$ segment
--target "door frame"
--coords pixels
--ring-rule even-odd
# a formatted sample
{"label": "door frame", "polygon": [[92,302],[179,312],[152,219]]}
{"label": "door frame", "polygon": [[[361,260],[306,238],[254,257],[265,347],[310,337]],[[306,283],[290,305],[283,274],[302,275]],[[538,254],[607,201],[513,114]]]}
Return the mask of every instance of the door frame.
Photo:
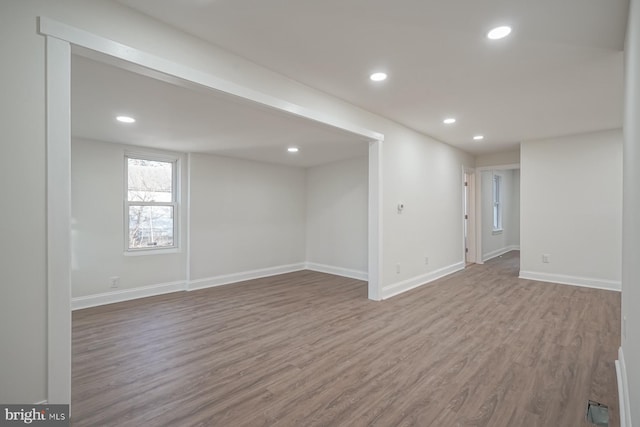
{"label": "door frame", "polygon": [[[476,201],[475,197],[476,187],[476,176],[475,169],[469,168],[463,168],[462,177],[462,203],[463,257],[464,264],[477,262],[476,249],[476,219]],[[465,242],[464,224],[465,220],[465,204],[467,204],[467,234]],[[465,181],[467,184],[465,187]]]}

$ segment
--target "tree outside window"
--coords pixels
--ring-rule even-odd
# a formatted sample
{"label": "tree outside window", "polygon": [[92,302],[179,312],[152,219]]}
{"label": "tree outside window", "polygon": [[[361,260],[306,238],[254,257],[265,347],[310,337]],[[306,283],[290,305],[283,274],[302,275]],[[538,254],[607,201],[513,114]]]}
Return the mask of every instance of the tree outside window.
{"label": "tree outside window", "polygon": [[127,250],[170,248],[175,247],[175,214],[177,209],[176,188],[176,161],[167,161],[127,156],[126,161],[127,188],[126,205],[128,245]]}

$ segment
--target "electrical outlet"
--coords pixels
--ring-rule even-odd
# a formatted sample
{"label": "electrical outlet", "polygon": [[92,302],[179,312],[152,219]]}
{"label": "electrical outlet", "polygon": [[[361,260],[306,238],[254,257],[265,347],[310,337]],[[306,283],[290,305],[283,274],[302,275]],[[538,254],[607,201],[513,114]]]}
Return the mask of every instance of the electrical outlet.
{"label": "electrical outlet", "polygon": [[114,276],[110,278],[110,287],[113,288],[118,288],[119,286],[120,281],[120,277],[116,276]]}
{"label": "electrical outlet", "polygon": [[550,263],[550,254],[543,254],[542,257],[542,262],[545,263]]}
{"label": "electrical outlet", "polygon": [[399,274],[400,272],[400,264],[398,264],[400,263],[396,264],[396,273]]}

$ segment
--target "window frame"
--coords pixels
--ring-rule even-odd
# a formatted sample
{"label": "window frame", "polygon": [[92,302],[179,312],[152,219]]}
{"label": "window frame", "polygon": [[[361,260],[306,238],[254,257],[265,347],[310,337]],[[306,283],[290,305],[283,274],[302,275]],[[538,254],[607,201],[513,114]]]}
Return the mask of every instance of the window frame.
{"label": "window frame", "polygon": [[[128,256],[145,255],[176,253],[180,250],[180,187],[180,159],[179,155],[164,154],[148,151],[125,151],[123,156],[124,162],[124,180],[123,190],[124,208],[123,212],[124,248],[124,255]],[[172,163],[172,200],[169,202],[130,202],[128,196],[129,188],[128,184],[129,172],[129,159],[134,159]],[[173,208],[173,245],[169,246],[136,248],[129,247],[129,241],[130,235],[129,210],[131,206],[169,206]]]}
{"label": "window frame", "polygon": [[492,177],[493,208],[492,213],[493,219],[492,223],[493,233],[496,234],[503,232],[503,180],[501,174],[494,173]]}

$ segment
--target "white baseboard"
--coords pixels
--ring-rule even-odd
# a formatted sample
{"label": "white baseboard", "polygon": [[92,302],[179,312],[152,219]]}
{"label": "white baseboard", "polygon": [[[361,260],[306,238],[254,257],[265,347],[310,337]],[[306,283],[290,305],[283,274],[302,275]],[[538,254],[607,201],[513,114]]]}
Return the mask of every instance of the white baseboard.
{"label": "white baseboard", "polygon": [[135,288],[118,290],[99,294],[72,298],[72,310],[87,308],[130,300],[158,295],[185,290],[186,286],[185,281],[178,281]]}
{"label": "white baseboard", "polygon": [[619,402],[620,422],[620,427],[632,427],[631,420],[631,412],[628,387],[626,367],[623,350],[620,346],[618,353],[618,360],[615,361],[618,387]]}
{"label": "white baseboard", "polygon": [[489,260],[509,252],[515,250],[520,250],[520,246],[518,245],[511,245],[497,250],[492,251],[483,255],[482,259],[484,263],[485,262]]}
{"label": "white baseboard", "polygon": [[318,272],[326,273],[360,280],[367,281],[368,279],[368,274],[367,272],[350,269],[346,268],[333,266],[322,264],[307,262],[305,265],[306,269]]}
{"label": "white baseboard", "polygon": [[190,281],[186,289],[188,291],[225,285],[243,281],[250,280],[277,275],[303,270],[305,269],[305,263],[298,263],[296,264],[292,264],[253,270],[242,272],[204,278]]}
{"label": "white baseboard", "polygon": [[367,273],[345,268],[313,263],[298,263],[254,270],[193,280],[188,283],[181,281],[146,286],[130,289],[125,289],[87,296],[72,298],[72,310],[76,310],[152,296],[181,291],[189,291],[230,284],[308,269],[312,270],[367,281]]}
{"label": "white baseboard", "polygon": [[33,405],[45,405],[49,402],[47,400],[44,400],[42,401],[37,402]]}
{"label": "white baseboard", "polygon": [[527,271],[520,271],[519,278],[524,279],[570,285],[614,291],[621,291],[621,281],[614,281],[565,275]]}
{"label": "white baseboard", "polygon": [[383,287],[382,292],[382,299],[386,299],[436,280],[442,277],[464,269],[466,264],[462,261],[440,269],[418,276],[399,282]]}

